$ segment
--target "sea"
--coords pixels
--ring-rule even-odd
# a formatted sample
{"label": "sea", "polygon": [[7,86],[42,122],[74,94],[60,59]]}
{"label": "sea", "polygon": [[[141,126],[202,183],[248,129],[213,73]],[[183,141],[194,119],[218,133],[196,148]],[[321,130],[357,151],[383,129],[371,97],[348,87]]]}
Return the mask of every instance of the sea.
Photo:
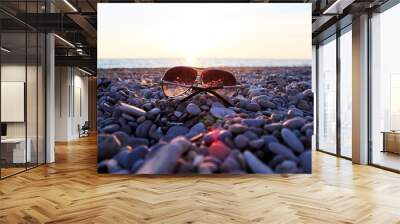
{"label": "sea", "polygon": [[268,67],[275,66],[279,67],[288,66],[311,66],[311,60],[289,59],[249,59],[227,58],[159,58],[134,58],[130,59],[97,59],[97,67],[102,69],[115,68],[154,68],[163,67],[184,66],[207,67],[220,67],[224,66],[229,67]]}

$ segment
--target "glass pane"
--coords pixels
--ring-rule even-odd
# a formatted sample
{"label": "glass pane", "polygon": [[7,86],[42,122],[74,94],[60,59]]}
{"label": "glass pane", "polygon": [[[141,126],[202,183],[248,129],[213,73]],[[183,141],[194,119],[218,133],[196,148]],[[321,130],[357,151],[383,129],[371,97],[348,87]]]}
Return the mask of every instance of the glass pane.
{"label": "glass pane", "polygon": [[30,161],[31,156],[31,151],[26,151],[26,133],[25,110],[26,68],[26,32],[4,33],[1,34],[1,43],[2,49],[8,49],[6,50],[1,50],[1,116],[2,129],[1,150],[1,169],[2,177],[8,176],[21,171],[25,170],[26,161]]}
{"label": "glass pane", "polygon": [[325,151],[332,153],[336,153],[336,43],[335,39],[327,43],[319,46],[318,51],[318,120],[318,149]]}
{"label": "glass pane", "polygon": [[42,164],[45,163],[45,56],[46,58],[45,49],[45,35],[39,32],[38,39],[38,75],[37,79],[38,83],[38,120],[38,141],[37,145],[38,149],[38,164]]}
{"label": "glass pane", "polygon": [[341,138],[341,147],[340,145],[341,155],[350,158],[352,157],[352,34],[351,30],[341,36],[340,39],[340,102]]}
{"label": "glass pane", "polygon": [[397,29],[392,28],[397,27],[400,20],[400,5],[396,5],[390,9],[380,14],[374,15],[372,19],[372,52],[375,52],[372,54],[371,101],[371,119],[372,123],[371,127],[372,139],[372,163],[393,169],[400,170],[400,102],[398,97],[400,94],[400,64],[398,58],[398,52],[400,52],[400,34]]}
{"label": "glass pane", "polygon": [[26,101],[27,107],[27,136],[28,150],[30,147],[30,159],[27,164],[28,168],[33,167],[37,165],[38,156],[37,149],[38,151],[37,142],[38,123],[37,114],[37,97],[37,77],[38,69],[37,65],[38,61],[38,48],[37,50],[38,42],[38,37],[36,32],[27,32],[27,60],[27,80],[26,84],[27,90],[27,97]]}

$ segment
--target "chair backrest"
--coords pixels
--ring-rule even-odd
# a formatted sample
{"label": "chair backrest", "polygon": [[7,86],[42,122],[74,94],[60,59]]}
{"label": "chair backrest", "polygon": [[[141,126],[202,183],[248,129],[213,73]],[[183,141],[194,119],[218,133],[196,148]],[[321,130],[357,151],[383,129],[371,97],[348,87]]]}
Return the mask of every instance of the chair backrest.
{"label": "chair backrest", "polygon": [[82,129],[89,129],[90,127],[90,125],[89,121],[85,121],[84,126],[83,124]]}

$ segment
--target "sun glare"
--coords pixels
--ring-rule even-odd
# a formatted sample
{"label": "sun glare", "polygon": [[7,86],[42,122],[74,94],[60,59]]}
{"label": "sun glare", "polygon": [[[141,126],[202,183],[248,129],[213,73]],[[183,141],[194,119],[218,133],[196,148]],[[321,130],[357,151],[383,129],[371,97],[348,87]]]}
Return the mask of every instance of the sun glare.
{"label": "sun glare", "polygon": [[189,66],[197,66],[197,59],[194,57],[186,57],[185,60],[185,64]]}

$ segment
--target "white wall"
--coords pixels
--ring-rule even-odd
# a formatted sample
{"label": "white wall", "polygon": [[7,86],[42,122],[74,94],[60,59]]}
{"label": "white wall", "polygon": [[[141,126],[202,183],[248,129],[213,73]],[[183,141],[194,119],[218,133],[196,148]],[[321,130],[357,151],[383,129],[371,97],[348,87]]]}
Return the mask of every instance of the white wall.
{"label": "white wall", "polygon": [[88,78],[81,72],[78,69],[70,67],[56,67],[56,80],[55,87],[56,85],[55,98],[55,141],[70,141],[79,137],[78,129],[78,125],[83,125],[88,119]]}

